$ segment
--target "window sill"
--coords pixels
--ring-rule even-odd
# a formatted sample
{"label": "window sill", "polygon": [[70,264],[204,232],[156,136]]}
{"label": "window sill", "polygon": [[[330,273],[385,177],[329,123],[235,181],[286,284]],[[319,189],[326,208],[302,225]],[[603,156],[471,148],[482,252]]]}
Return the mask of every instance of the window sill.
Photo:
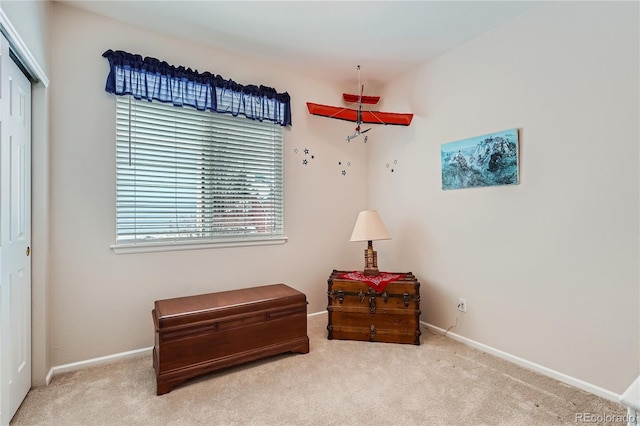
{"label": "window sill", "polygon": [[251,246],[276,245],[287,243],[288,238],[285,236],[274,238],[248,238],[240,240],[212,240],[197,242],[198,241],[180,242],[155,242],[133,243],[123,243],[110,245],[115,254],[126,254],[154,252],[175,251],[204,249],[238,247]]}

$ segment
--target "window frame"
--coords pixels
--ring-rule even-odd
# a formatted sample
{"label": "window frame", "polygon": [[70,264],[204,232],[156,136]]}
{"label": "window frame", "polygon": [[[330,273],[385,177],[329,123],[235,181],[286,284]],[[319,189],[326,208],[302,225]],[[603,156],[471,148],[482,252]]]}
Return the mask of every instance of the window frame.
{"label": "window frame", "polygon": [[[282,137],[276,149],[276,161],[281,164],[278,170],[280,180],[276,183],[280,186],[277,202],[281,206],[273,211],[280,226],[276,226],[276,233],[272,234],[256,232],[242,233],[235,235],[221,233],[216,237],[216,232],[212,231],[208,237],[196,237],[177,236],[146,240],[135,240],[135,236],[131,241],[123,240],[119,222],[121,218],[119,211],[119,200],[118,190],[123,185],[120,179],[125,179],[120,174],[118,167],[122,167],[117,151],[122,148],[123,143],[131,144],[131,137],[123,142],[122,131],[122,102],[126,102],[130,105],[137,103],[148,105],[148,101],[134,99],[130,96],[117,96],[115,107],[116,111],[116,214],[115,222],[116,226],[115,234],[116,241],[110,248],[117,254],[148,252],[173,251],[200,249],[284,244],[288,239],[285,234],[284,221],[284,129],[282,129]],[[191,108],[184,113],[215,114],[218,119],[222,116],[234,120],[250,120],[252,126],[254,121],[240,115],[236,117],[229,115],[210,112],[201,112]],[[156,107],[174,109],[176,114],[180,114],[182,108],[158,102],[153,102]],[[126,125],[131,126],[131,114],[129,114]],[[215,220],[208,224],[213,229]],[[264,122],[269,125],[273,123]],[[206,169],[211,171],[216,169]]]}

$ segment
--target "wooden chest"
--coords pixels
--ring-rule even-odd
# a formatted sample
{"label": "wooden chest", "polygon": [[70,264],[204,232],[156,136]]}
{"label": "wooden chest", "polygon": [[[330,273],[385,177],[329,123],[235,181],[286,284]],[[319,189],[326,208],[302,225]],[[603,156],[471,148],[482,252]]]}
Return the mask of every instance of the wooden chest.
{"label": "wooden chest", "polygon": [[153,364],[155,369],[158,395],[167,393],[175,386],[190,378],[222,368],[286,352],[309,353],[309,340],[307,334],[307,302],[304,294],[283,284],[265,286],[156,301],[152,313],[155,330],[155,343],[153,351]]}
{"label": "wooden chest", "polygon": [[419,324],[420,312],[420,295],[419,290],[420,284],[412,273],[386,273],[399,276],[386,285],[383,290],[380,286],[372,285],[364,281],[345,277],[349,272],[334,270],[328,280],[328,339],[339,339],[413,344],[419,345],[421,333]]}

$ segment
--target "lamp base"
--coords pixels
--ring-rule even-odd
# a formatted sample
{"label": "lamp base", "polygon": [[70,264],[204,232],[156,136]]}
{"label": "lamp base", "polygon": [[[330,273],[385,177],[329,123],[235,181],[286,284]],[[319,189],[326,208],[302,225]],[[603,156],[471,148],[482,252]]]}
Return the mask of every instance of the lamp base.
{"label": "lamp base", "polygon": [[365,266],[363,274],[369,276],[379,275],[379,271],[377,265],[377,252],[373,250],[372,241],[368,241],[368,247],[364,251],[365,262]]}

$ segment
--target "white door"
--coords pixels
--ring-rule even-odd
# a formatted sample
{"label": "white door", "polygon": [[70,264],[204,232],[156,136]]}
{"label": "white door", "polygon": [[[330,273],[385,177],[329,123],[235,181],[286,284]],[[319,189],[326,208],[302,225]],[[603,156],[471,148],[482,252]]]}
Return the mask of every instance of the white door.
{"label": "white door", "polygon": [[10,57],[8,42],[4,37],[0,37],[0,401],[0,425],[8,424],[31,387],[31,259],[30,255],[31,233],[30,211],[31,207],[31,86],[29,81]]}

